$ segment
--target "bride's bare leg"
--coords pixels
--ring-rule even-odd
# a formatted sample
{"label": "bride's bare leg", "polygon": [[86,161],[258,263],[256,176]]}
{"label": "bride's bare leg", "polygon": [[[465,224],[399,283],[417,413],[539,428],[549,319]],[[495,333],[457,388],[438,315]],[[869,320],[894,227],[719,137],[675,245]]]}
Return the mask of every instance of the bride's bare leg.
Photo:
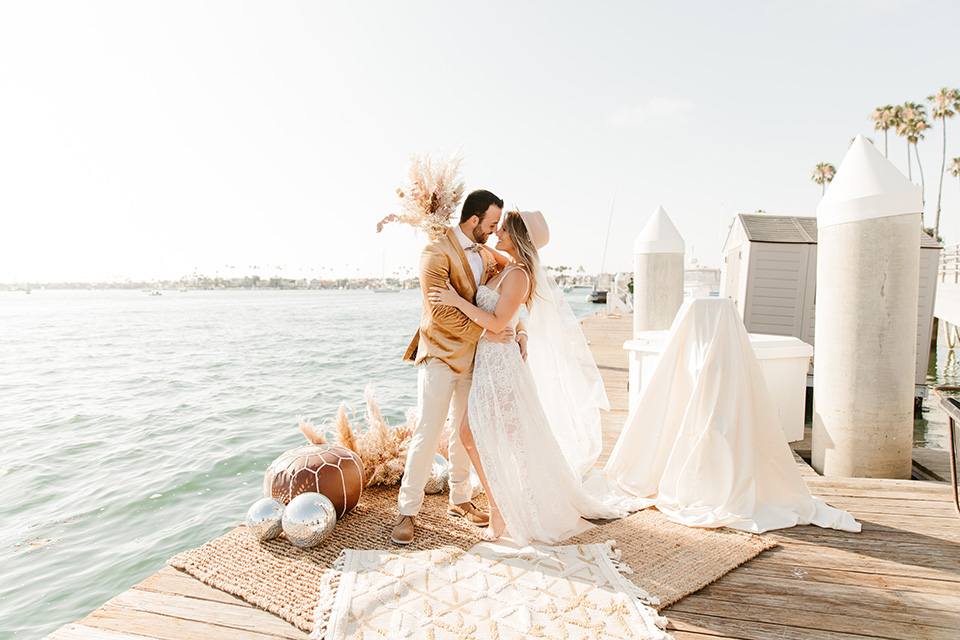
{"label": "bride's bare leg", "polygon": [[480,535],[482,539],[490,541],[498,539],[503,532],[505,525],[495,501],[482,466],[469,425],[468,417],[465,415],[460,427],[460,439],[470,458],[473,465],[476,470],[488,500],[490,515],[488,527]]}

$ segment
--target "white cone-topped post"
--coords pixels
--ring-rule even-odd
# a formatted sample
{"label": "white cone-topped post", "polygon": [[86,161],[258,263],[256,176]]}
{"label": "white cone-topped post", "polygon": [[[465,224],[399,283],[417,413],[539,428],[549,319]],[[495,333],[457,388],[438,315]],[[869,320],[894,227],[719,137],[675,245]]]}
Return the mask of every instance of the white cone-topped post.
{"label": "white cone-topped post", "polygon": [[913,409],[919,273],[919,228],[921,224],[922,199],[920,191],[862,136],[856,138],[817,209],[818,231],[816,334],[812,466],[823,475],[889,478],[910,478],[912,465]]}
{"label": "white cone-topped post", "polygon": [[634,332],[669,329],[683,301],[683,283],[685,242],[663,209],[660,205],[634,242]]}

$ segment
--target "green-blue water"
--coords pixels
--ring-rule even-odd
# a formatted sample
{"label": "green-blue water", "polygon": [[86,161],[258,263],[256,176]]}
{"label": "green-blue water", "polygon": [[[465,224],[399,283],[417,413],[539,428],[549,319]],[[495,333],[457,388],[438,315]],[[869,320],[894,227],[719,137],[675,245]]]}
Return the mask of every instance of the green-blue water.
{"label": "green-blue water", "polygon": [[[131,291],[34,291],[30,296],[18,291],[0,294],[0,637],[36,638],[81,617],[164,566],[166,559],[233,529],[260,494],[263,470],[281,452],[304,442],[295,418],[300,414],[318,421],[333,415],[342,400],[362,411],[364,387],[372,382],[384,414],[392,423],[403,422],[404,410],[416,404],[416,372],[400,359],[420,319],[419,291],[384,294],[365,291],[168,291],[159,297]],[[577,291],[567,297],[580,319],[598,310]]]}

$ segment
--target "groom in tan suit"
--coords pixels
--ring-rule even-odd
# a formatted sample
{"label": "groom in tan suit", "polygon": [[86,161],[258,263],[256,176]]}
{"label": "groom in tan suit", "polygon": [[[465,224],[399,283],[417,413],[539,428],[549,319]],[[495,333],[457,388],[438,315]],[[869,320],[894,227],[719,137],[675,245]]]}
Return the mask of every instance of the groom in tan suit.
{"label": "groom in tan suit", "polygon": [[[424,489],[448,413],[452,420],[448,453],[450,492],[448,514],[465,519],[476,526],[486,526],[489,517],[471,504],[470,458],[460,438],[459,427],[466,413],[476,344],[481,338],[499,342],[513,341],[513,331],[509,328],[499,334],[488,334],[459,310],[448,306],[433,306],[426,297],[432,286],[446,287],[447,280],[466,299],[473,300],[480,285],[484,284],[495,265],[494,257],[482,248],[490,234],[497,230],[504,202],[489,191],[479,190],[470,193],[464,202],[459,225],[446,230],[444,235],[428,244],[423,251],[420,264],[420,284],[423,297],[423,309],[420,327],[403,358],[418,365],[418,399],[420,417],[411,440],[398,499],[399,517],[392,532],[392,540],[399,544],[409,544],[414,539],[414,520],[424,501]],[[521,349],[525,348],[525,333],[520,336]]]}

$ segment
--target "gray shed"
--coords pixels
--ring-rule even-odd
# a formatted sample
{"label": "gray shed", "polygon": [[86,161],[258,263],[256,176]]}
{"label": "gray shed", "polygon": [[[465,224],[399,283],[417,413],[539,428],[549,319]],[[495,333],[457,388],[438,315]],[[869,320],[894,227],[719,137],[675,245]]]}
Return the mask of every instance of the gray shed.
{"label": "gray shed", "polygon": [[[814,334],[817,242],[816,217],[780,216],[760,214],[736,214],[723,249],[724,261],[720,295],[734,299],[749,332],[793,336],[815,346]],[[918,396],[926,396],[926,379],[939,258],[941,247],[932,237],[920,230],[921,249],[917,339],[916,391]]]}

